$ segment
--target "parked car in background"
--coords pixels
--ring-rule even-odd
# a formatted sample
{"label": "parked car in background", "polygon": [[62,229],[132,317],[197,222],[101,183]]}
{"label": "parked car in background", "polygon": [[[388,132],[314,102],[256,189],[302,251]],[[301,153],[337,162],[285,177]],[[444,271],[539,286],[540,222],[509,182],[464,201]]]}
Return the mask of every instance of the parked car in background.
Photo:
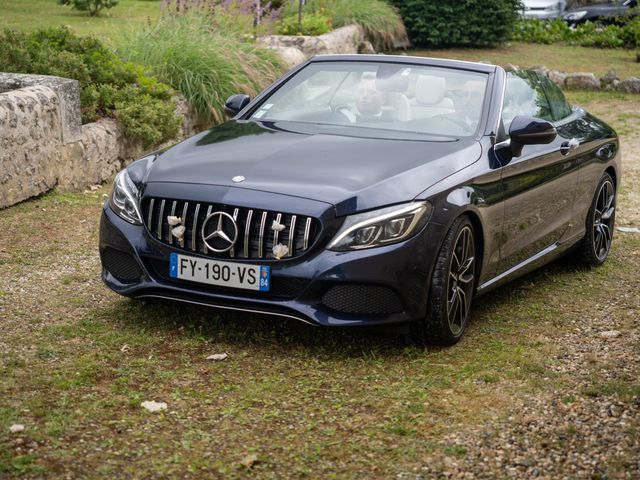
{"label": "parked car in background", "polygon": [[618,0],[612,2],[606,3],[587,5],[568,10],[562,17],[567,23],[573,26],[584,23],[588,21],[603,24],[612,24],[619,23],[621,17],[636,16],[640,14],[640,11],[635,7],[638,7],[638,0]]}
{"label": "parked car in background", "polygon": [[523,17],[529,19],[549,19],[560,18],[566,9],[567,5],[565,0],[523,0]]}
{"label": "parked car in background", "polygon": [[105,283],[118,294],[136,298],[159,298],[243,311],[271,313],[324,327],[391,326],[406,328],[419,343],[427,340],[449,345],[458,341],[467,327],[472,299],[575,249],[588,264],[599,265],[606,261],[612,241],[621,163],[618,136],[609,126],[580,108],[571,106],[555,83],[531,71],[506,72],[501,67],[477,63],[403,56],[367,55],[318,56],[289,72],[253,100],[241,93],[230,98],[226,106],[235,118],[166,150],[145,156],[119,173],[102,213],[99,245]]}

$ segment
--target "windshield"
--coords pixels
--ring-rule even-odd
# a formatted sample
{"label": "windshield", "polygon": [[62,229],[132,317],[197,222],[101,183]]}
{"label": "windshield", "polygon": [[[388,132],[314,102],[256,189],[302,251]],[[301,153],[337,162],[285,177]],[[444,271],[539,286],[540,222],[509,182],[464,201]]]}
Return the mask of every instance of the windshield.
{"label": "windshield", "polygon": [[259,121],[288,121],[380,129],[410,133],[459,137],[475,136],[481,119],[488,75],[483,73],[434,67],[400,64],[365,62],[319,62],[310,64],[299,72],[265,100],[250,118]]}

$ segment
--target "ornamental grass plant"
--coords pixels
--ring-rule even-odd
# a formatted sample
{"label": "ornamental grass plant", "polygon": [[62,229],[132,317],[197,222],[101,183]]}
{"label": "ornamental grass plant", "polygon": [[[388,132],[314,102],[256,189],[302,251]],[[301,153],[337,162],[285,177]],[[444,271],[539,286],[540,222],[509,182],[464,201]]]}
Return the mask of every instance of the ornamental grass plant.
{"label": "ornamental grass plant", "polygon": [[[368,39],[372,42],[377,50],[389,50],[398,44],[407,45],[407,34],[402,20],[396,9],[384,0],[307,0],[303,8],[303,15],[322,15],[329,18],[334,29],[350,24],[358,24],[364,29]],[[284,8],[284,19],[297,16],[298,2],[290,0]]]}
{"label": "ornamental grass plant", "polygon": [[123,59],[143,65],[147,71],[183,94],[197,113],[202,122],[224,122],[224,102],[233,93],[245,93],[253,97],[282,74],[283,68],[279,59],[271,51],[254,43],[251,38],[243,37],[239,32],[229,28],[224,28],[209,15],[198,12],[189,12],[183,15],[166,16],[158,24],[124,35],[116,45],[116,51]]}

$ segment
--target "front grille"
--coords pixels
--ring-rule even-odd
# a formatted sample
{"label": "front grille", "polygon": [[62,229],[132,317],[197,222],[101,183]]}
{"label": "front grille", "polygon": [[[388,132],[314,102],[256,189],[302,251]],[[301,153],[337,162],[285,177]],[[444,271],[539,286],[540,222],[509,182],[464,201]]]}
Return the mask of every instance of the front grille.
{"label": "front grille", "polygon": [[[320,231],[319,221],[315,218],[288,213],[231,206],[223,204],[198,203],[181,200],[158,198],[148,198],[143,203],[143,212],[146,226],[153,237],[162,242],[188,251],[197,252],[216,258],[273,259],[273,246],[279,244],[287,246],[288,254],[283,258],[293,258],[304,254],[313,244]],[[202,226],[209,215],[216,212],[225,212],[233,217],[238,227],[236,242],[228,252],[217,253],[207,248],[201,234]],[[167,221],[167,216],[176,216],[182,218],[182,224],[186,229],[181,240],[176,238],[171,233],[172,228]],[[278,232],[271,229],[274,221],[285,226],[284,230]]]}
{"label": "front grille", "polygon": [[142,276],[142,272],[136,260],[130,255],[121,251],[111,248],[106,248],[102,254],[102,259],[103,267],[114,277],[118,280],[124,283],[129,283],[137,281]]}
{"label": "front grille", "polygon": [[281,277],[271,276],[270,290],[265,292],[240,289],[228,287],[207,285],[182,279],[178,280],[169,275],[169,262],[164,260],[147,258],[145,264],[150,265],[157,276],[161,277],[164,281],[183,286],[188,284],[197,289],[207,293],[212,292],[242,293],[245,296],[260,298],[265,297],[272,297],[284,299],[291,299],[297,297],[305,290],[309,283],[308,279],[299,278]]}
{"label": "front grille", "polygon": [[330,288],[324,295],[321,302],[330,309],[340,312],[352,314],[387,314],[398,313],[403,310],[401,302],[395,292],[391,289],[386,287],[373,285],[363,285],[354,284],[350,285],[337,285]]}

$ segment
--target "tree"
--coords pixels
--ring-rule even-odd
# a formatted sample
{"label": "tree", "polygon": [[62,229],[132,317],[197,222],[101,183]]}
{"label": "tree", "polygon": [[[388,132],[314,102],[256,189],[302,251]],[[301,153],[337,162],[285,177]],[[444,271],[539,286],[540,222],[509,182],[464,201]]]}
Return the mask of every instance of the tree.
{"label": "tree", "polygon": [[118,4],[119,0],[57,0],[58,4],[63,5],[70,5],[74,9],[82,11],[89,11],[91,16],[98,16],[102,9],[108,9],[113,7]]}

